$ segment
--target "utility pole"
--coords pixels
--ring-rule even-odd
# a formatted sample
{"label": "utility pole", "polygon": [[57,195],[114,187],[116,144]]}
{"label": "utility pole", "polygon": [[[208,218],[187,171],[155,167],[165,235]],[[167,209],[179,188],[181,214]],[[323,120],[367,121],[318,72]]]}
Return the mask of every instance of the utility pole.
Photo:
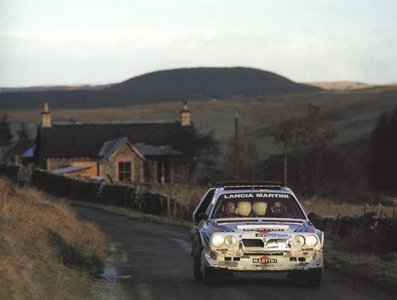
{"label": "utility pole", "polygon": [[234,179],[238,179],[239,177],[240,160],[239,153],[239,133],[238,114],[236,111],[235,116],[235,127],[234,131],[233,152],[233,159],[234,161],[232,162],[234,165],[233,175]]}
{"label": "utility pole", "polygon": [[287,143],[285,142],[284,141],[283,148],[283,181],[284,186],[287,186],[288,168],[288,164],[287,149]]}

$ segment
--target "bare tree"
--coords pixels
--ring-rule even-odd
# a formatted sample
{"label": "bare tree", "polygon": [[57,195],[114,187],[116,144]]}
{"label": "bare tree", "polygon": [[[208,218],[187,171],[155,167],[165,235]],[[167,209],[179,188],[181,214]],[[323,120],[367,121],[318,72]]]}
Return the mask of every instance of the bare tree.
{"label": "bare tree", "polygon": [[310,103],[306,107],[306,115],[300,118],[292,118],[281,123],[273,134],[272,133],[275,144],[281,144],[283,149],[283,163],[284,167],[283,176],[284,184],[287,185],[288,179],[288,154],[290,151],[299,150],[305,151],[325,148],[331,145],[337,136],[337,132],[332,127],[329,121],[327,121],[324,117],[320,115],[320,108]]}

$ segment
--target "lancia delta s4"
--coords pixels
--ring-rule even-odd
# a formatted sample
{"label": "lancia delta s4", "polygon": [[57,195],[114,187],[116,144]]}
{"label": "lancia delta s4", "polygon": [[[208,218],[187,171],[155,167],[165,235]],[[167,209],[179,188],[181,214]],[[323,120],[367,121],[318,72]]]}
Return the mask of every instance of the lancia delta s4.
{"label": "lancia delta s4", "polygon": [[190,231],[192,245],[193,271],[195,279],[201,280],[205,283],[213,283],[223,276],[227,276],[234,272],[286,272],[289,278],[304,281],[308,286],[317,287],[321,284],[323,269],[323,252],[324,236],[323,232],[313,226],[293,192],[288,188],[276,183],[265,182],[250,185],[243,183],[220,183],[208,190],[197,206],[193,213],[194,226]]}

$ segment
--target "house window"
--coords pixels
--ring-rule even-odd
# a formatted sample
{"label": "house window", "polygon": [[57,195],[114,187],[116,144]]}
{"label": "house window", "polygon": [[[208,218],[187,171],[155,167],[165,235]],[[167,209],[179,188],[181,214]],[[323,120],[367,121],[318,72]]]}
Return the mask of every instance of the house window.
{"label": "house window", "polygon": [[131,182],[132,180],[132,166],[131,162],[119,162],[118,165],[118,177],[120,182]]}

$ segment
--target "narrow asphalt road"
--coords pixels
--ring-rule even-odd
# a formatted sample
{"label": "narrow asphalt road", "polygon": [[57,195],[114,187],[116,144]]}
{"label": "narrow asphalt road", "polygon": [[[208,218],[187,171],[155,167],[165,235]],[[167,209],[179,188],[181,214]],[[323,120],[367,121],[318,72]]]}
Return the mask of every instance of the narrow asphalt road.
{"label": "narrow asphalt road", "polygon": [[173,228],[158,224],[147,223],[88,208],[74,207],[78,215],[82,218],[96,223],[107,236],[110,242],[110,247],[113,253],[108,259],[102,279],[97,281],[92,289],[93,299],[220,299],[236,299],[240,300],[249,299],[290,299],[297,300],[320,299],[324,300],[345,299],[353,300],[380,299],[396,299],[389,294],[365,284],[360,283],[326,270],[321,288],[316,289],[306,288],[286,279],[284,274],[252,274],[240,273],[216,286],[207,286],[193,279],[192,268],[192,259],[190,255],[190,242],[187,230]]}

